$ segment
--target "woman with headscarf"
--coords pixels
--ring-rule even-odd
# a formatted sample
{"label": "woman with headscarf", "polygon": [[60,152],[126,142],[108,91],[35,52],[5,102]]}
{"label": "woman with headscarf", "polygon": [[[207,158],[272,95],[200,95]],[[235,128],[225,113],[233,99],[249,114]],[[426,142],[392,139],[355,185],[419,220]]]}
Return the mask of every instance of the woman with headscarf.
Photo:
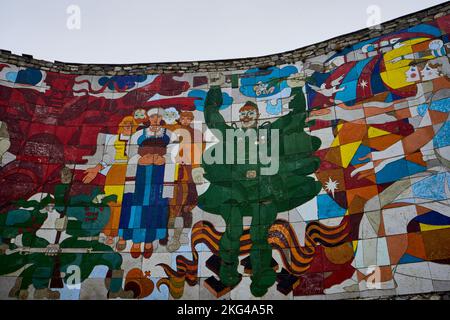
{"label": "woman with headscarf", "polygon": [[153,251],[153,241],[166,238],[168,214],[168,198],[172,197],[175,172],[175,157],[177,153],[176,135],[164,128],[162,119],[163,109],[157,108],[148,110],[149,126],[134,133],[130,140],[129,157],[124,197],[122,205],[122,210],[119,233],[120,239],[117,246],[117,250],[124,250],[127,240],[132,240],[133,244],[130,251],[133,258],[138,258],[141,254],[141,243],[145,242],[143,256],[149,259]]}

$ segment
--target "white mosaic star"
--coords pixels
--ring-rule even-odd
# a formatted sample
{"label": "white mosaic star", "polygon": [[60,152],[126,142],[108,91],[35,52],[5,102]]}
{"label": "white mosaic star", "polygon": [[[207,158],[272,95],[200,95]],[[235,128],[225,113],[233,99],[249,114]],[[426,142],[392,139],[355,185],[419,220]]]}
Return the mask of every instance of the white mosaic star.
{"label": "white mosaic star", "polygon": [[338,181],[332,180],[330,176],[328,180],[325,184],[325,189],[327,192],[331,192],[331,193],[334,199],[334,191],[338,189],[338,185],[339,185]]}
{"label": "white mosaic star", "polygon": [[362,87],[360,88],[364,88],[363,89],[367,87],[368,84],[369,83],[364,80],[362,80],[359,85]]}

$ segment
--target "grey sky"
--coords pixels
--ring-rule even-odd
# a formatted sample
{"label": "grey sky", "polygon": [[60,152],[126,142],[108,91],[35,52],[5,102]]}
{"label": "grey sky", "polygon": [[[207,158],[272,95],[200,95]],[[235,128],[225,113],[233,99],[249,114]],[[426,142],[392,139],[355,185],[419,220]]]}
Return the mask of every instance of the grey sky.
{"label": "grey sky", "polygon": [[[433,0],[273,0],[160,0],[0,0],[0,47],[18,54],[27,53],[39,59],[86,63],[126,63],[204,60],[259,56],[290,50],[361,29],[366,27],[369,16],[366,11],[370,5],[377,5],[380,9],[382,22],[444,2]],[[71,3],[81,9],[81,22],[80,29],[69,30],[66,25],[69,15],[66,11]]]}

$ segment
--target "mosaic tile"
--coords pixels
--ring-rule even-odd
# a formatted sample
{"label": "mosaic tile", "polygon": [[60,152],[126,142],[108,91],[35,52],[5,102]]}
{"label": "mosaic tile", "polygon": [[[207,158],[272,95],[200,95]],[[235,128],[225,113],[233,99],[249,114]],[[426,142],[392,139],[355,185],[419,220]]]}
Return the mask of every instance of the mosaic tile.
{"label": "mosaic tile", "polygon": [[[0,75],[0,183],[6,187],[0,188],[0,298],[5,299],[130,299],[153,300],[182,299],[310,299],[327,300],[361,298],[449,290],[450,191],[448,126],[449,73],[447,51],[448,15],[431,22],[395,32],[396,38],[386,35],[296,63],[230,71],[128,76],[61,74],[4,63]],[[74,287],[72,281],[79,267],[80,279]],[[250,162],[251,148],[257,152],[256,162]]]}

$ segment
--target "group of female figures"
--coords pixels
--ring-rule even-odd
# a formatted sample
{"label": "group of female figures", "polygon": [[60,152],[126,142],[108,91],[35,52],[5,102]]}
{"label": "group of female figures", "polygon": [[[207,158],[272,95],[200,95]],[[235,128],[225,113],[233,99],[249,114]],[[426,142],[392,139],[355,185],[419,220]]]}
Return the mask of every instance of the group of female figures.
{"label": "group of female figures", "polygon": [[[132,241],[130,253],[133,258],[139,258],[141,254],[149,259],[153,252],[153,242],[157,240],[163,245],[167,245],[169,251],[176,251],[180,246],[180,238],[182,227],[189,227],[192,222],[191,211],[196,205],[197,201],[196,187],[192,177],[192,170],[197,168],[183,154],[191,153],[196,145],[193,140],[193,129],[189,126],[194,118],[192,112],[182,112],[173,123],[168,123],[163,120],[164,109],[154,108],[147,111],[140,109],[136,110],[133,116],[125,117],[119,125],[118,133],[106,140],[105,151],[101,162],[85,171],[84,183],[90,183],[99,172],[106,174],[104,193],[117,195],[117,201],[108,203],[111,209],[111,216],[104,230],[107,244],[114,245],[114,238],[119,237],[115,247],[119,251],[126,249],[127,239]],[[174,236],[169,240],[168,228],[175,228]],[[184,224],[177,223],[184,218]],[[144,242],[144,249],[140,248]],[[190,150],[185,152],[187,146]]]}

